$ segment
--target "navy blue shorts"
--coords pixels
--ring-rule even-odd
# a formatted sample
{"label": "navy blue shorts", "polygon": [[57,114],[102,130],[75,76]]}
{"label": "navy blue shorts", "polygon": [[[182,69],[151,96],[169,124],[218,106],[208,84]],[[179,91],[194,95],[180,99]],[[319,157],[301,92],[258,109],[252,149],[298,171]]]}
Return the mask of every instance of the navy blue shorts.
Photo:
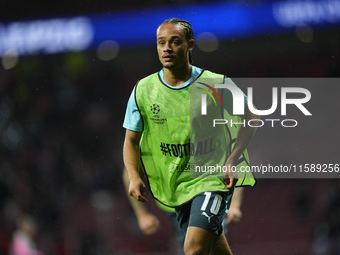
{"label": "navy blue shorts", "polygon": [[233,194],[233,190],[229,192],[202,192],[197,195],[189,202],[175,208],[177,216],[177,219],[181,227],[184,231],[186,233],[188,227],[192,226],[202,228],[212,232],[219,236],[223,231],[223,223],[226,216],[226,212],[229,208],[231,200]]}

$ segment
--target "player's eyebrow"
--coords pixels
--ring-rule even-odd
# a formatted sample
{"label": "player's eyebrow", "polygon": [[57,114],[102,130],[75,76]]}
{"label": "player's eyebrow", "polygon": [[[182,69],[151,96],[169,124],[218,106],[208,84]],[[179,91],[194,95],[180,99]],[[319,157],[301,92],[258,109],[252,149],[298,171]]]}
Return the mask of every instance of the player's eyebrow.
{"label": "player's eyebrow", "polygon": [[[172,36],[171,35],[170,40],[173,39],[181,39],[181,37],[177,36]],[[157,38],[157,40],[161,40],[166,38],[164,37],[161,37]]]}

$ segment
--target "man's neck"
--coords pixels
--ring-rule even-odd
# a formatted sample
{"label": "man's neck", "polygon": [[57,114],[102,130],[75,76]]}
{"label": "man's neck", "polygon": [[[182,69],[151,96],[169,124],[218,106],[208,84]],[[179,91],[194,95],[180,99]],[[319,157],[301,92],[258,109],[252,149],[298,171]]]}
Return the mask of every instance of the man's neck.
{"label": "man's neck", "polygon": [[192,66],[188,63],[188,64],[181,68],[175,68],[171,69],[163,68],[164,74],[164,81],[171,86],[176,87],[180,86],[188,80],[190,79],[192,70]]}

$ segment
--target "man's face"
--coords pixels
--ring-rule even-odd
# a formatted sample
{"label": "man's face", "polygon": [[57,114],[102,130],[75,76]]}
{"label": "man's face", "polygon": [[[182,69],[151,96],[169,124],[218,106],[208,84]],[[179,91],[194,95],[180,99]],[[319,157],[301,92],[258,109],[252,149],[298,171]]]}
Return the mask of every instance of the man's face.
{"label": "man's face", "polygon": [[187,41],[186,37],[183,30],[184,29],[181,25],[167,24],[163,24],[158,28],[156,36],[157,36],[157,48],[159,59],[162,64],[164,68],[170,69],[175,67],[184,65],[188,60],[188,51],[193,48],[188,44],[193,44],[193,40]]}

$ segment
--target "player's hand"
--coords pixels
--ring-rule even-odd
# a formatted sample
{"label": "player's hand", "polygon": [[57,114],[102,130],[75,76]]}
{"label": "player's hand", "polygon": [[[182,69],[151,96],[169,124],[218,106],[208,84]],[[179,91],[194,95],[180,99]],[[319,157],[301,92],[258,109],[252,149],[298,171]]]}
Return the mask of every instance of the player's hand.
{"label": "player's hand", "polygon": [[138,223],[141,230],[145,235],[152,235],[156,233],[160,228],[160,223],[157,217],[152,214],[148,213],[144,213],[146,214],[139,215],[138,218]]}
{"label": "player's hand", "polygon": [[229,224],[235,224],[239,223],[242,217],[242,213],[241,210],[237,208],[233,208],[231,207],[228,212],[227,217],[226,223]]}
{"label": "player's hand", "polygon": [[237,165],[236,163],[237,161],[230,157],[229,157],[225,165],[227,170],[226,172],[223,172],[224,183],[227,188],[229,189],[233,189],[235,186],[238,180],[238,178],[236,166]]}
{"label": "player's hand", "polygon": [[146,192],[145,191],[146,186],[145,185],[143,181],[139,177],[132,180],[130,180],[129,190],[128,194],[133,197],[137,200],[141,202],[148,202],[148,201],[145,197]]}

